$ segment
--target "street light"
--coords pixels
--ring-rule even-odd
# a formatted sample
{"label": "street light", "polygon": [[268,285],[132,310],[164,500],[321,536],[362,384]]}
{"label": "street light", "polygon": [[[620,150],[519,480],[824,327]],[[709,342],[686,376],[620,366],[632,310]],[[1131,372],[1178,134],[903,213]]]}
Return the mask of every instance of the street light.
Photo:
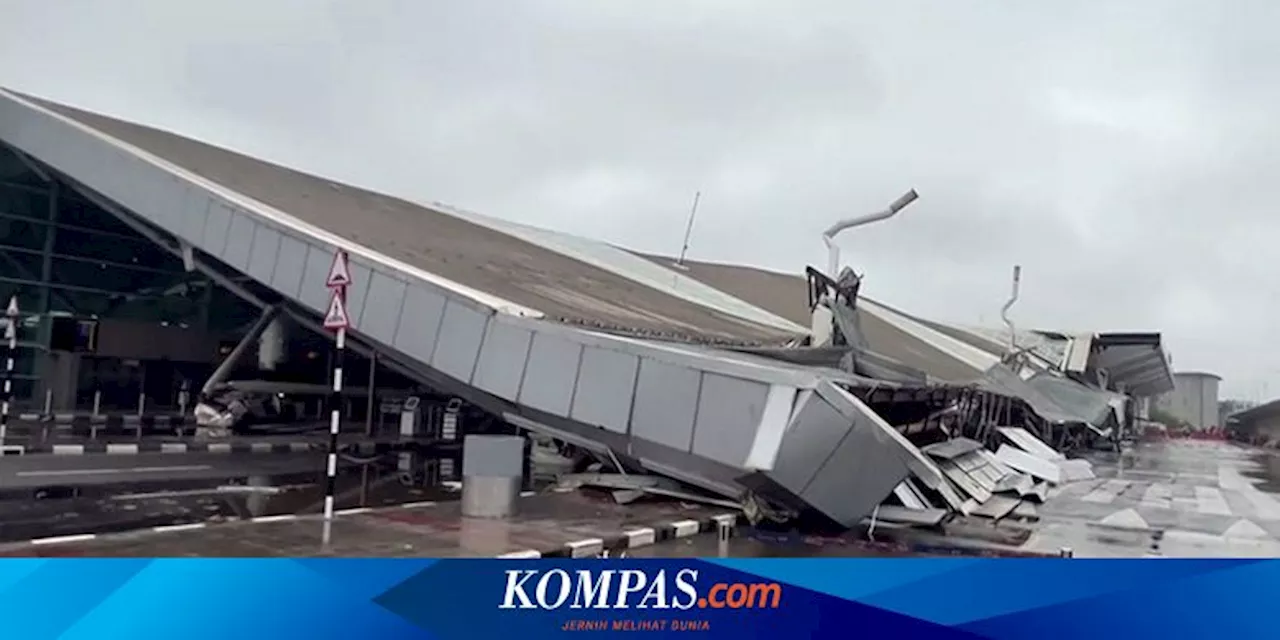
{"label": "street light", "polygon": [[886,219],[895,215],[918,198],[917,192],[912,189],[891,203],[885,210],[867,215],[840,220],[827,229],[823,234],[823,241],[828,249],[828,275],[832,278],[840,277],[838,273],[840,258],[839,248],[834,243],[834,236],[847,229]]}

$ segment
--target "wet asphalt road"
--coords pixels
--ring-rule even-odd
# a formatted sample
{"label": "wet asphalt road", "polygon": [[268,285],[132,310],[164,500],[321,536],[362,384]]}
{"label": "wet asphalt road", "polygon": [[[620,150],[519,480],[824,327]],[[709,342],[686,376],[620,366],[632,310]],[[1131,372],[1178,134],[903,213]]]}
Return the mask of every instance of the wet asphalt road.
{"label": "wet asphalt road", "polygon": [[31,489],[49,485],[90,485],[152,480],[166,480],[175,481],[253,476],[271,476],[323,470],[324,454],[318,451],[302,453],[241,455],[198,453],[174,454],[159,453],[120,455],[97,454],[83,455],[62,455],[42,454],[0,457],[0,489],[9,490]]}

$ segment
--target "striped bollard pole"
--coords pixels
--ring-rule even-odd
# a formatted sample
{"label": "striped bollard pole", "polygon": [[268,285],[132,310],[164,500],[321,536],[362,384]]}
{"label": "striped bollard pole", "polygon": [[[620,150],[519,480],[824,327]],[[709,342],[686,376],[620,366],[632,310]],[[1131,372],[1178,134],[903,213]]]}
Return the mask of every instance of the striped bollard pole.
{"label": "striped bollard pole", "polygon": [[5,331],[5,336],[7,351],[3,387],[3,398],[0,402],[0,446],[6,445],[8,421],[12,403],[13,374],[17,352],[17,327],[20,312],[16,295],[9,300],[6,312],[7,321]]}
{"label": "striped bollard pole", "polygon": [[337,250],[325,286],[331,290],[331,299],[322,324],[325,329],[335,331],[335,349],[332,376],[332,392],[330,402],[330,423],[324,505],[323,545],[328,546],[330,542],[336,489],[338,438],[341,428],[343,409],[343,370],[347,333],[350,323],[346,307],[347,288],[352,282],[346,251]]}

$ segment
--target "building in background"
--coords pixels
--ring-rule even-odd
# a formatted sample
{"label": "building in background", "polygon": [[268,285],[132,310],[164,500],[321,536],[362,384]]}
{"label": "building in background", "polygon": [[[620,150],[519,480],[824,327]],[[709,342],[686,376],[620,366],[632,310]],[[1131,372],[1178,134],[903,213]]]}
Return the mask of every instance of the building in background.
{"label": "building in background", "polygon": [[1156,401],[1156,408],[1161,412],[1198,430],[1204,430],[1221,425],[1219,410],[1219,386],[1222,378],[1214,373],[1200,372],[1174,372],[1175,389],[1158,397]]}

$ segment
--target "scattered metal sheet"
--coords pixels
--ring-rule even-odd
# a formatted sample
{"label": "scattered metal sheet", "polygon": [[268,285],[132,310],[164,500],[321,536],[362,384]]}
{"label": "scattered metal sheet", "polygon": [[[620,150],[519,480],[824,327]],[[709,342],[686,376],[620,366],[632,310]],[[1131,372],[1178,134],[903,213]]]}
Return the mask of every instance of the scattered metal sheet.
{"label": "scattered metal sheet", "polygon": [[650,475],[603,473],[581,473],[579,474],[566,474],[559,477],[558,484],[563,487],[574,488],[589,486],[625,490],[637,490],[645,488],[662,488],[674,490],[679,490],[681,485],[670,479]]}
{"label": "scattered metal sheet", "polygon": [[948,479],[952,481],[959,489],[981,503],[985,502],[992,497],[991,492],[985,489],[974,481],[968,474],[961,469],[952,461],[943,461],[939,466]]}
{"label": "scattered metal sheet", "polygon": [[1024,493],[1022,497],[1027,500],[1035,500],[1036,502],[1043,503],[1047,500],[1050,487],[1048,482],[1041,482],[1035,484],[1030,492]]}
{"label": "scattered metal sheet", "polygon": [[1004,443],[995,454],[1000,461],[1016,470],[1029,474],[1034,477],[1056,484],[1061,483],[1062,479],[1062,472],[1059,466],[1053,462],[1048,461]]}
{"label": "scattered metal sheet", "polygon": [[1018,472],[1014,471],[1005,476],[997,486],[994,493],[1010,493],[1020,497],[1024,496],[1032,491],[1035,484],[1031,476]]}
{"label": "scattered metal sheet", "polygon": [[[972,481],[989,493],[994,491],[997,485],[998,479],[992,479],[988,474],[984,473],[985,463],[980,463],[982,466],[972,467],[965,469],[962,465],[961,468]],[[981,461],[981,458],[975,456],[973,457]]]}
{"label": "scattered metal sheet", "polygon": [[977,451],[983,458],[987,460],[989,464],[1003,476],[1014,472],[1014,470],[999,460],[992,451],[984,448]]}
{"label": "scattered metal sheet", "polygon": [[954,459],[972,452],[983,448],[981,443],[967,438],[960,437],[926,446],[920,449],[925,453],[933,457],[943,459]]}
{"label": "scattered metal sheet", "polygon": [[1096,476],[1089,461],[1081,459],[1070,459],[1058,463],[1064,477],[1064,481],[1069,482],[1083,480],[1094,479]]}
{"label": "scattered metal sheet", "polygon": [[905,508],[920,510],[929,508],[929,506],[915,488],[910,485],[908,479],[895,487],[894,494]]}
{"label": "scattered metal sheet", "polygon": [[993,496],[973,511],[972,515],[984,517],[998,520],[1008,515],[1023,501],[1017,498],[1002,496]]}
{"label": "scattered metal sheet", "polygon": [[966,503],[966,499],[959,494],[950,482],[944,481],[937,489],[939,494],[951,509],[958,511],[967,515],[968,512],[965,507]]}
{"label": "scattered metal sheet", "polygon": [[1034,521],[1039,519],[1038,508],[1032,503],[1023,500],[1012,512],[1010,516]]}
{"label": "scattered metal sheet", "polygon": [[1059,461],[1067,459],[1063,455],[1024,429],[1015,427],[1000,427],[997,431],[1008,440],[1027,453],[1047,461]]}
{"label": "scattered metal sheet", "polygon": [[925,509],[921,510],[904,508],[894,505],[881,505],[874,513],[872,518],[864,519],[864,524],[870,524],[873,518],[876,522],[887,522],[923,526],[938,526],[948,517],[949,511],[942,509]]}

